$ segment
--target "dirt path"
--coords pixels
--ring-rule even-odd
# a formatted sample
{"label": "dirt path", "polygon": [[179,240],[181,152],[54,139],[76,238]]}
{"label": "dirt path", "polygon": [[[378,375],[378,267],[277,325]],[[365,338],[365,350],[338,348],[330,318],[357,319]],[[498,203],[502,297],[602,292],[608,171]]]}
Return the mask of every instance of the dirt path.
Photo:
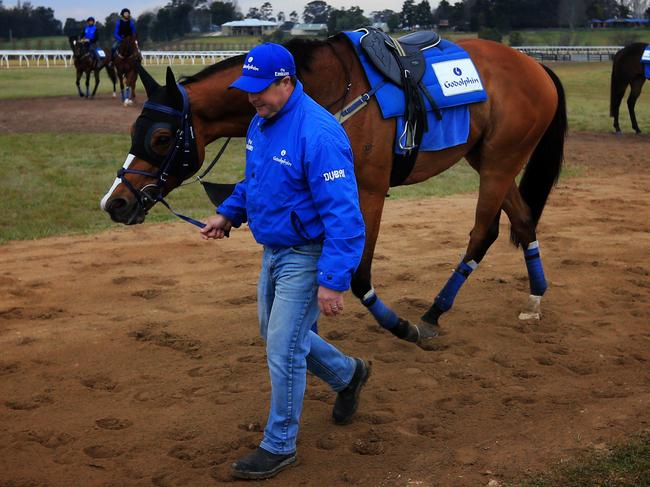
{"label": "dirt path", "polygon": [[[77,132],[86,133],[129,133],[130,127],[141,111],[141,104],[137,103],[132,107],[126,108],[120,103],[119,98],[114,98],[109,94],[98,94],[95,99],[87,99],[74,96],[39,98],[7,100],[0,100],[0,132],[7,133],[36,133],[40,132],[61,133]],[[144,96],[141,92],[140,97]]]}
{"label": "dirt path", "polygon": [[[646,157],[650,144],[646,138],[578,134],[569,139],[568,159],[589,166],[584,176],[562,182],[552,195],[538,232],[550,287],[543,302],[544,317],[540,323],[520,323],[516,317],[527,296],[527,282],[522,255],[507,243],[507,226],[442,323],[446,332],[435,351],[425,352],[383,333],[351,296],[344,319],[321,321],[321,332],[349,353],[374,360],[375,367],[355,423],[336,427],[329,420],[334,394],[310,377],[299,443],[300,465],[264,485],[457,486],[487,485],[490,479],[516,479],[591,447],[598,447],[650,426],[650,265],[645,257],[650,246],[650,171]],[[265,421],[269,388],[263,347],[256,331],[255,289],[260,252],[247,230],[236,231],[228,241],[204,243],[186,223],[119,228],[97,235],[11,243],[0,248],[0,486],[213,486],[229,482],[228,465],[258,442]],[[374,269],[375,285],[382,297],[406,317],[417,319],[451,272],[465,246],[475,206],[475,195],[417,201],[388,201]]]}

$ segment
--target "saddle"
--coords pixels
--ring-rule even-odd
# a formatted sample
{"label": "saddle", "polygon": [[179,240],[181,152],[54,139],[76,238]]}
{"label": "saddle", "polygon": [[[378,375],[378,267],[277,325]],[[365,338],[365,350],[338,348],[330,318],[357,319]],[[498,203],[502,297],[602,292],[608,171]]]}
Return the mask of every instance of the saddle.
{"label": "saddle", "polygon": [[423,96],[427,98],[437,119],[442,120],[441,112],[434,99],[422,82],[426,67],[423,51],[438,45],[442,39],[437,33],[430,31],[420,31],[403,36],[395,40],[379,29],[369,27],[360,30],[367,32],[361,39],[361,47],[372,63],[384,77],[402,89],[405,97],[404,130],[398,140],[400,147],[406,154],[395,159],[405,159],[398,164],[394,161],[391,183],[403,181],[410,172],[415,162],[422,137],[428,128],[426,110]]}

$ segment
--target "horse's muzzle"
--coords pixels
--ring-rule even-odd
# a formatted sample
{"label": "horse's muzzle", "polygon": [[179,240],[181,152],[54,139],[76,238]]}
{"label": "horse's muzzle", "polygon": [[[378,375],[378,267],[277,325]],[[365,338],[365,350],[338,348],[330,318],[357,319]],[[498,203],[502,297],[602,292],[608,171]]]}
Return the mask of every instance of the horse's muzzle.
{"label": "horse's muzzle", "polygon": [[145,210],[134,200],[130,201],[123,197],[113,197],[105,204],[105,211],[108,212],[111,218],[114,222],[121,223],[128,225],[139,224],[144,222],[146,214]]}

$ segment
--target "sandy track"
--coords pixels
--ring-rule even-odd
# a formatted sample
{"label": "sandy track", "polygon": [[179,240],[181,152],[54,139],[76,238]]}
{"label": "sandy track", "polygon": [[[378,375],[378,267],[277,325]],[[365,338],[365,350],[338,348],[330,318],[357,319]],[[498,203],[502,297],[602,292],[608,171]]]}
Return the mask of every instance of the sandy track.
{"label": "sandy track", "polygon": [[[442,319],[446,333],[435,351],[425,352],[384,333],[350,295],[344,318],[321,321],[321,332],[347,352],[373,360],[375,367],[355,423],[341,428],[330,423],[334,394],[310,377],[299,444],[300,465],[264,485],[360,485],[365,486],[486,485],[490,479],[517,479],[592,446],[597,448],[647,427],[650,420],[650,265],[645,257],[650,246],[650,172],[645,155],[650,147],[646,138],[578,134],[568,139],[568,160],[589,166],[584,176],[562,182],[552,195],[538,232],[550,287],[543,303],[544,319],[538,323],[519,323],[516,315],[526,299],[528,286],[521,252],[508,245],[505,223],[500,238],[458,297],[454,310]],[[265,420],[269,388],[263,347],[256,331],[255,288],[260,252],[247,230],[236,231],[228,241],[204,243],[190,226],[182,223],[119,228],[96,235],[11,243],[0,248],[0,486],[211,486],[229,482],[228,465],[258,442]],[[375,285],[381,296],[404,316],[417,320],[448,276],[465,247],[475,205],[475,195],[417,201],[388,201],[374,268]]]}

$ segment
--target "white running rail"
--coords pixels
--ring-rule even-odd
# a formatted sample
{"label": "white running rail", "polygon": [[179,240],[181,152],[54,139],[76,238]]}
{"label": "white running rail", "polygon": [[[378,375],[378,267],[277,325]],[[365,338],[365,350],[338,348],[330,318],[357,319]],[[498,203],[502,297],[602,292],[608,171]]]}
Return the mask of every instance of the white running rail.
{"label": "white running rail", "polygon": [[[622,46],[518,46],[514,48],[541,61],[606,61],[611,59]],[[244,54],[248,51],[222,50],[218,51],[142,51],[144,65],[177,64],[212,64],[229,57]],[[0,67],[9,67],[13,66],[24,67],[43,66],[48,67],[52,64],[60,66],[62,61],[65,67],[72,64],[72,53],[68,50],[0,50]]]}
{"label": "white running rail", "polygon": [[[13,66],[22,67],[51,67],[51,65],[60,65],[62,61],[64,66],[72,65],[72,53],[68,50],[0,50],[0,67],[8,68]],[[144,65],[163,64],[211,64],[233,56],[244,54],[248,51],[221,50],[223,51],[142,51]]]}

